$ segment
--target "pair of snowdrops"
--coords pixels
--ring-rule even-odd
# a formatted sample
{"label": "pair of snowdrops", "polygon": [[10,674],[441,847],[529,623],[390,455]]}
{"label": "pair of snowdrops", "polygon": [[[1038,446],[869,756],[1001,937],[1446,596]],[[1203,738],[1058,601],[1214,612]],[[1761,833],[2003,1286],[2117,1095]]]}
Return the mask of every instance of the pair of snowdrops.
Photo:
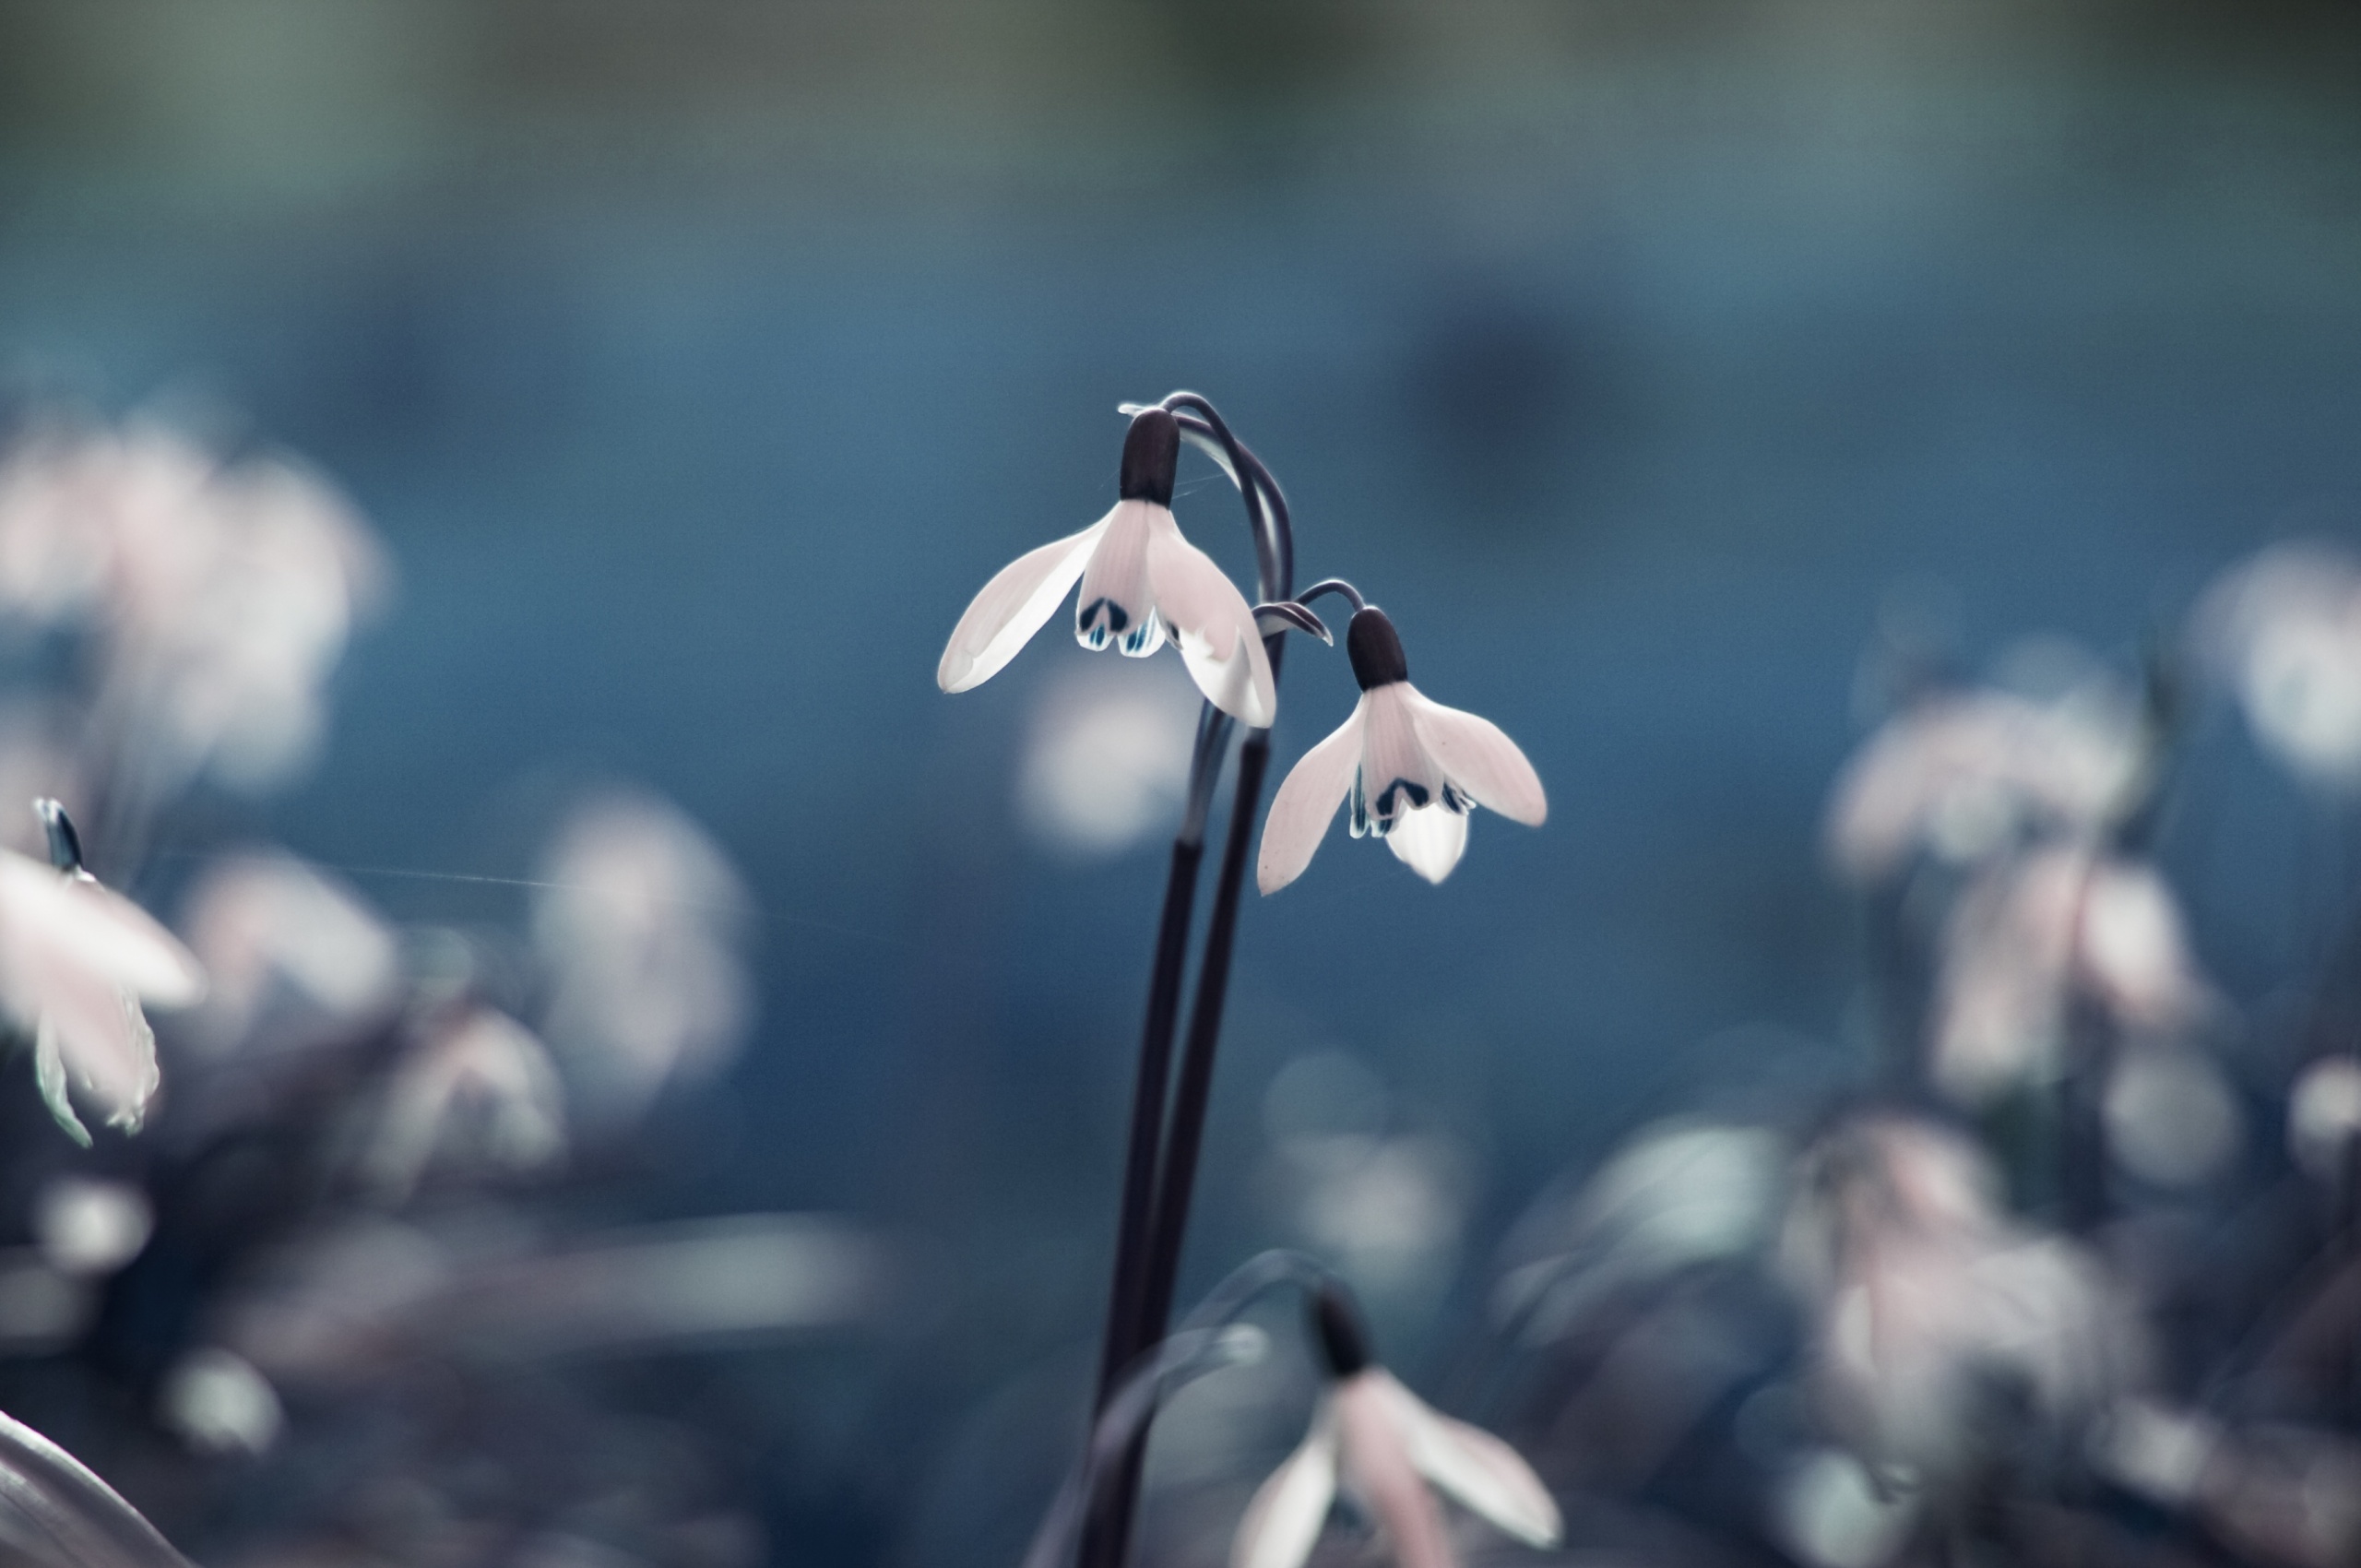
{"label": "pair of snowdrops", "polygon": [[[1250,727],[1267,730],[1276,717],[1275,683],[1255,610],[1207,555],[1182,537],[1170,507],[1178,440],[1170,412],[1153,407],[1135,415],[1115,507],[1092,527],[1026,552],[997,574],[976,597],[952,634],[937,671],[944,692],[967,691],[1000,671],[1047,622],[1077,582],[1075,635],[1084,646],[1145,659],[1171,642],[1207,702]],[[1267,895],[1295,880],[1305,870],[1338,806],[1350,798],[1352,836],[1376,836],[1429,882],[1443,881],[1465,853],[1469,811],[1480,805],[1536,826],[1548,814],[1544,789],[1521,750],[1489,720],[1431,701],[1410,683],[1399,637],[1382,610],[1358,604],[1346,642],[1362,695],[1347,721],[1303,755],[1276,791],[1265,822],[1257,864],[1258,885]]]}

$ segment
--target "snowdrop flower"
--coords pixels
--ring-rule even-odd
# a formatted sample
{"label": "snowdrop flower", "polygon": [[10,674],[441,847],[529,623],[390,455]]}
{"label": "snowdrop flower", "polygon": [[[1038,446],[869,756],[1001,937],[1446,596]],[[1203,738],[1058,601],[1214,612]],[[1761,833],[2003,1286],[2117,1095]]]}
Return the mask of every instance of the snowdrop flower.
{"label": "snowdrop flower", "polygon": [[752,989],[742,951],[752,902],[740,878],[711,837],[678,810],[653,796],[619,790],[576,807],[544,853],[533,910],[534,940],[555,982],[544,1026],[592,1112],[636,1115],[670,1079],[706,1077],[732,1058],[752,1016]]}
{"label": "snowdrop flower", "polygon": [[1497,725],[1425,698],[1406,679],[1406,660],[1394,625],[1381,610],[1362,604],[1348,624],[1346,647],[1362,695],[1347,722],[1302,756],[1278,789],[1266,819],[1257,865],[1258,885],[1266,896],[1294,881],[1307,866],[1340,802],[1350,796],[1352,835],[1383,837],[1395,856],[1432,884],[1444,880],[1465,849],[1468,813],[1480,804],[1527,826],[1540,826],[1548,815],[1544,790],[1528,760]]}
{"label": "snowdrop flower", "polygon": [[517,1172],[548,1166],[564,1152],[565,1126],[562,1087],[554,1066],[542,1044],[516,1022],[495,1011],[464,1005],[400,1064],[388,1086],[380,1123],[362,1161],[364,1178],[380,1197],[395,1204],[407,1199],[438,1155],[452,1154]]}
{"label": "snowdrop flower", "polygon": [[2009,859],[1985,871],[1962,897],[1945,926],[1930,1023],[1931,1065],[1938,1082],[1958,1099],[1977,1101],[2055,1065],[2065,1029],[2069,1002],[2078,994],[2098,1004],[2119,1027],[2151,1035],[2171,1034],[2201,1019],[2212,995],[2195,962],[2176,901],[2161,877],[2145,864],[2099,855],[2080,846],[2056,846]]}
{"label": "snowdrop flower", "polygon": [[301,1039],[314,1039],[321,1018],[341,1023],[361,1017],[390,1002],[399,977],[396,938],[355,891],[284,850],[258,849],[229,857],[210,868],[188,900],[182,925],[213,982],[205,1006],[191,1022],[190,1044],[216,1054],[252,1041],[255,1028],[284,1003],[296,1003]]}
{"label": "snowdrop flower", "polygon": [[2086,835],[2120,812],[2134,797],[2144,763],[2137,716],[2117,693],[2094,687],[2046,702],[1999,691],[1976,691],[1928,698],[1889,721],[1846,766],[1832,796],[1824,834],[1831,858],[1848,879],[1868,883],[1889,875],[1921,848],[1953,864],[1977,861],[2010,846],[2030,828]]}
{"label": "snowdrop flower", "polygon": [[82,868],[78,838],[61,805],[46,798],[35,803],[49,836],[52,865],[0,849],[0,1008],[34,1037],[37,1082],[50,1110],[65,1132],[86,1146],[91,1138],[72,1107],[70,1090],[77,1090],[103,1110],[108,1124],[136,1132],[160,1081],[153,1036],[140,1004],[184,1007],[201,999],[206,984],[202,968],[178,940],[131,901],[102,886]]}
{"label": "snowdrop flower", "polygon": [[1170,509],[1181,429],[1171,412],[1153,407],[1135,415],[1124,445],[1116,507],[1090,528],[1027,552],[997,574],[977,596],[955,629],[938,667],[938,685],[948,694],[972,689],[1001,671],[1048,620],[1077,580],[1076,634],[1083,646],[1096,650],[1114,643],[1125,656],[1145,658],[1171,640],[1205,700],[1251,727],[1267,728],[1276,716],[1275,680],[1254,616],[1245,599],[1210,558],[1182,538]]}
{"label": "snowdrop flower", "polygon": [[1840,1127],[1804,1158],[1782,1246],[1787,1274],[1809,1302],[1819,1348],[1813,1378],[1821,1410],[1857,1455],[1895,1481],[1961,1478],[1996,1417],[2014,1433],[2023,1417],[2002,1414],[2011,1387],[2023,1391],[2038,1416],[2059,1424],[2083,1420],[2136,1380],[2142,1344],[2137,1321],[2094,1256],[2064,1240],[2030,1233],[2001,1216],[1991,1173],[1971,1145],[1928,1123],[1878,1115]]}
{"label": "snowdrop flower", "polygon": [[1312,1305],[1316,1336],[1330,1378],[1304,1442],[1258,1491],[1244,1517],[1231,1551],[1231,1568],[1300,1568],[1319,1538],[1341,1482],[1358,1494],[1382,1526],[1403,1568],[1453,1568],[1456,1562],[1433,1491],[1439,1489],[1504,1532],[1535,1548],[1556,1546],[1562,1527],[1559,1511],[1546,1488],[1512,1447],[1488,1432],[1435,1413],[1374,1360],[1351,1305],[1332,1287],[1320,1291]]}

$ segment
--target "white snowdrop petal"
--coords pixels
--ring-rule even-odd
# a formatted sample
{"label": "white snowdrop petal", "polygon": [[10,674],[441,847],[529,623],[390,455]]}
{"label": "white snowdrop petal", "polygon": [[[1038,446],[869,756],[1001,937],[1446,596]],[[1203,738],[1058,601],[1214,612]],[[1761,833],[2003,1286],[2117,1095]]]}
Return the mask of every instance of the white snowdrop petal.
{"label": "white snowdrop petal", "polygon": [[1101,525],[1105,531],[1086,562],[1076,603],[1076,636],[1085,647],[1098,650],[1111,645],[1129,657],[1147,657],[1161,647],[1166,633],[1157,614],[1148,565],[1149,542],[1158,513],[1169,525],[1169,512],[1149,501],[1133,500],[1120,502]]}
{"label": "white snowdrop petal", "polygon": [[1440,1508],[1411,1458],[1399,1410],[1386,1389],[1391,1378],[1373,1367],[1340,1383],[1335,1396],[1345,1478],[1383,1526],[1400,1568],[1456,1568],[1456,1561],[1444,1530]]}
{"label": "white snowdrop petal", "polygon": [[1187,541],[1169,512],[1158,508],[1148,524],[1147,569],[1157,612],[1171,627],[1189,672],[1209,702],[1252,728],[1268,728],[1275,718],[1275,685],[1260,629],[1244,597],[1208,555]]}
{"label": "white snowdrop petal", "polygon": [[1546,819],[1548,807],[1544,789],[1527,758],[1497,725],[1476,715],[1438,704],[1412,689],[1408,705],[1418,737],[1441,767],[1447,780],[1475,802],[1526,826],[1540,826]]}
{"label": "white snowdrop petal", "polygon": [[[67,968],[102,976],[165,1006],[185,1005],[203,997],[204,971],[184,945],[136,905],[85,876],[70,879],[22,855],[0,851],[0,924],[13,931],[11,941],[20,948],[37,948],[42,968]],[[46,980],[45,974],[27,977],[36,985]]]}
{"label": "white snowdrop petal", "polygon": [[1515,1449],[1490,1433],[1439,1414],[1394,1381],[1412,1461],[1440,1490],[1504,1532],[1537,1549],[1556,1545],[1563,1529],[1560,1511],[1547,1490]]}
{"label": "white snowdrop petal", "polygon": [[1086,529],[1030,551],[995,575],[974,600],[954,630],[938,668],[938,684],[946,694],[970,690],[999,671],[1048,620],[1086,567],[1109,520],[1105,518]]}
{"label": "white snowdrop petal", "polygon": [[1243,1516],[1230,1553],[1230,1568],[1300,1568],[1319,1537],[1335,1497],[1337,1469],[1337,1437],[1333,1412],[1323,1401],[1303,1443],[1259,1489]]}
{"label": "white snowdrop petal", "polygon": [[1264,822],[1257,865],[1258,888],[1267,896],[1301,875],[1351,785],[1360,761],[1362,709],[1366,697],[1346,722],[1299,759],[1276,791]]}
{"label": "white snowdrop petal", "polygon": [[1436,803],[1403,814],[1384,840],[1394,854],[1428,882],[1438,885],[1447,878],[1464,854],[1468,833],[1468,815]]}
{"label": "white snowdrop petal", "polygon": [[129,899],[90,880],[66,885],[56,936],[84,950],[95,970],[104,973],[154,1004],[168,1008],[189,1006],[202,1000],[208,985],[205,972],[193,954],[162,925]]}

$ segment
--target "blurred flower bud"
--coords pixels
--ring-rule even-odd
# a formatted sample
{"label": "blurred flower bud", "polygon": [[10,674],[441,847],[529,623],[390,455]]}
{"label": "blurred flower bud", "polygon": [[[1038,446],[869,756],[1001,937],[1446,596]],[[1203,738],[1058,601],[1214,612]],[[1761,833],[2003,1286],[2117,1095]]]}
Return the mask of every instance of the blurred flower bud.
{"label": "blurred flower bud", "polygon": [[214,982],[205,1004],[192,1020],[191,1040],[218,1051],[246,1042],[275,1002],[283,999],[333,1020],[349,1020],[387,1002],[398,978],[398,953],[393,936],[356,892],[284,851],[263,850],[227,857],[208,868],[188,900],[182,926]]}
{"label": "blurred flower bud", "polygon": [[557,1159],[565,1149],[564,1112],[557,1075],[541,1043],[512,1019],[488,1009],[463,1006],[434,1027],[398,1065],[388,1086],[374,1140],[363,1158],[363,1177],[383,1199],[397,1203],[408,1197],[425,1170],[439,1158],[511,1171],[534,1170]]}
{"label": "blurred flower bud", "polygon": [[1952,693],[1924,698],[1886,723],[1847,764],[1833,792],[1823,831],[1828,852],[1840,873],[1856,882],[1875,882],[1895,873],[1916,853],[1926,852],[1952,863],[1973,863],[2014,846],[2034,832],[2087,835],[2126,809],[2136,794],[2144,765],[2142,733],[2134,707],[2110,684],[2090,684],[2046,701],[1995,690]]}
{"label": "blurred flower bud", "polygon": [[556,980],[545,1028],[594,1111],[627,1116],[638,1112],[670,1077],[702,1077],[726,1064],[740,1042],[751,1013],[751,988],[740,952],[750,904],[742,885],[711,838],[675,808],[646,794],[614,793],[582,805],[562,826],[542,861],[534,912],[534,941]]}
{"label": "blurred flower bud", "polygon": [[34,1201],[33,1227],[38,1246],[45,1261],[62,1274],[77,1277],[110,1275],[135,1258],[145,1246],[153,1229],[154,1213],[143,1190],[130,1183],[65,1176],[45,1182]]}
{"label": "blurred flower bud", "polygon": [[2315,1179],[2331,1184],[2343,1181],[2348,1152],[2356,1133],[2361,1133],[2361,1063],[2342,1055],[2320,1058],[2306,1067],[2297,1078],[2290,1098],[2287,1135],[2290,1153],[2300,1168]]}
{"label": "blurred flower bud", "polygon": [[2259,742],[2298,776],[2316,785],[2344,791],[2361,784],[2361,564],[2340,547],[2302,541],[2276,546],[2223,576],[2201,601],[2196,619],[2203,654],[2236,695]]}

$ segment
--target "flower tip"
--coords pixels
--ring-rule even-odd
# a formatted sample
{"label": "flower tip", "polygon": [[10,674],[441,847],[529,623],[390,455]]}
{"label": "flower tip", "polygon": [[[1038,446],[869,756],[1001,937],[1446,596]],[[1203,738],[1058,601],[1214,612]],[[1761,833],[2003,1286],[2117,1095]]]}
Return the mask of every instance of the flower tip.
{"label": "flower tip", "polygon": [[73,873],[82,869],[83,857],[77,833],[61,803],[53,798],[42,797],[34,800],[33,808],[45,830],[51,861],[53,868],[63,873]]}

